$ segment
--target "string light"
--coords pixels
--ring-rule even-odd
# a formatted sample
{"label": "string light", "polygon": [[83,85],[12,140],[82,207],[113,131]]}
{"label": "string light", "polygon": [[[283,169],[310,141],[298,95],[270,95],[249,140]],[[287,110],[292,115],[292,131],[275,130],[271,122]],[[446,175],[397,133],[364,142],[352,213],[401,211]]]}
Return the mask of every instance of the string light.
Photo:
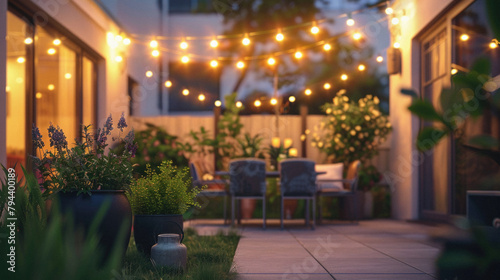
{"label": "string light", "polygon": [[400,47],[400,43],[399,42],[395,42],[393,45],[394,48],[399,49]]}
{"label": "string light", "polygon": [[210,45],[212,48],[216,48],[218,45],[218,41],[214,39],[212,41],[211,39]]}
{"label": "string light", "polygon": [[362,36],[360,32],[355,32],[352,37],[353,37],[354,40],[357,40],[361,39]]}
{"label": "string light", "polygon": [[323,45],[323,49],[326,51],[332,50],[330,49],[332,48],[330,44],[327,43]]}
{"label": "string light", "polygon": [[71,79],[72,75],[69,73],[67,73],[64,75],[65,79]]}
{"label": "string light", "polygon": [[303,56],[302,52],[298,51],[297,52],[296,51],[294,55],[296,57],[294,58],[301,59]]}
{"label": "string light", "polygon": [[150,47],[155,48],[159,47],[158,46],[158,42],[156,40],[152,40],[151,42],[150,40]]}
{"label": "string light", "polygon": [[148,71],[145,73],[146,77],[152,77],[153,76],[153,72],[152,71]]}
{"label": "string light", "polygon": [[261,101],[259,100],[255,100],[254,103],[255,108],[256,107],[260,107],[261,105]]}
{"label": "string light", "polygon": [[218,62],[216,60],[212,60],[210,63],[210,66],[214,68],[218,66]]}
{"label": "string light", "polygon": [[41,92],[37,92],[36,95],[36,99],[41,99],[43,95],[42,94]]}
{"label": "string light", "polygon": [[25,58],[21,56],[22,57],[18,57],[17,60],[18,63],[24,63],[25,62]]}
{"label": "string light", "polygon": [[52,55],[56,53],[56,50],[53,48],[49,48],[47,52],[49,55]]}
{"label": "string light", "polygon": [[219,100],[216,100],[214,103],[214,104],[216,107],[220,107],[222,104],[223,103]]}
{"label": "string light", "polygon": [[377,55],[376,61],[380,63],[383,62],[384,58],[383,57],[379,55],[378,57]]}
{"label": "string light", "polygon": [[348,79],[348,75],[346,74],[342,74],[341,76],[341,80],[346,81]]}
{"label": "string light", "polygon": [[236,67],[240,69],[244,68],[245,66],[245,65],[243,61],[239,61],[236,63]]}
{"label": "string light", "polygon": [[241,101],[237,101],[236,103],[236,107],[239,108],[241,108],[243,105]]}
{"label": "string light", "polygon": [[25,38],[24,43],[28,45],[32,43],[33,41],[34,40],[30,37],[26,37],[28,38]]}
{"label": "string light", "polygon": [[246,37],[242,40],[242,44],[246,46],[248,46],[250,43],[251,42],[249,38],[247,37]]}
{"label": "string light", "polygon": [[278,102],[276,98],[272,98],[270,101],[270,104],[273,105],[277,105]]}
{"label": "string light", "polygon": [[184,96],[188,96],[190,92],[189,91],[188,89],[183,89],[182,93]]}
{"label": "string light", "polygon": [[360,64],[358,67],[359,72],[360,71],[364,71],[366,68],[367,67],[363,64]]}
{"label": "string light", "polygon": [[305,95],[309,96],[309,95],[313,94],[312,93],[311,89],[307,88],[307,90],[306,88],[304,92],[305,94]]}
{"label": "string light", "polygon": [[126,45],[130,45],[131,41],[129,38],[125,38],[124,40],[123,38],[123,44]]}
{"label": "string light", "polygon": [[53,84],[49,84],[47,88],[47,89],[51,91],[55,89],[55,86]]}
{"label": "string light", "polygon": [[463,33],[460,37],[460,40],[465,41],[469,40],[469,35],[464,33],[464,35]]}
{"label": "string light", "polygon": [[121,42],[123,39],[124,38],[120,35],[116,35],[115,37],[115,41],[117,42]]}
{"label": "string light", "polygon": [[276,35],[276,40],[280,42],[284,40],[284,36],[281,32]]}
{"label": "string light", "polygon": [[152,56],[154,57],[158,57],[160,54],[161,53],[157,50],[153,50],[152,52]]}
{"label": "string light", "polygon": [[355,22],[352,18],[351,13],[350,15],[349,13],[348,18],[346,21],[346,25],[351,26],[352,26],[356,23]]}
{"label": "string light", "polygon": [[200,101],[204,101],[206,97],[205,96],[204,94],[199,94],[198,97],[199,102]]}
{"label": "string light", "polygon": [[315,34],[315,35],[319,33],[320,29],[315,25],[311,28],[310,32],[313,34]]}
{"label": "string light", "polygon": [[172,82],[169,80],[168,79],[165,83],[165,87],[170,88],[172,86]]}
{"label": "string light", "polygon": [[274,65],[276,62],[276,60],[272,57],[270,57],[267,61],[268,65]]}
{"label": "string light", "polygon": [[187,56],[182,56],[181,61],[183,63],[188,63],[189,61],[189,57]]}
{"label": "string light", "polygon": [[122,62],[123,61],[123,57],[119,55],[115,56],[114,60],[117,62]]}
{"label": "string light", "polygon": [[187,49],[188,47],[188,43],[184,41],[180,43],[180,48],[183,49]]}
{"label": "string light", "polygon": [[57,46],[61,44],[61,40],[59,39],[54,39],[53,41],[53,45]]}
{"label": "string light", "polygon": [[391,20],[391,23],[394,25],[398,25],[400,22],[399,18],[395,17],[394,16]]}
{"label": "string light", "polygon": [[325,83],[323,86],[325,90],[329,90],[331,88],[331,84],[329,83]]}
{"label": "string light", "polygon": [[295,96],[290,96],[289,99],[290,102],[292,103],[296,101],[296,100]]}

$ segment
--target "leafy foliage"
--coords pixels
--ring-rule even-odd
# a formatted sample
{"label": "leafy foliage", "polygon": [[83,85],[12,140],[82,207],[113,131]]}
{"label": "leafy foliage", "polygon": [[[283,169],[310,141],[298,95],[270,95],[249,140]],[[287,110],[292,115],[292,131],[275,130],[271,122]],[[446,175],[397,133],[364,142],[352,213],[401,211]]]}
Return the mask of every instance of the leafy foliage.
{"label": "leafy foliage", "polygon": [[35,166],[43,180],[42,184],[46,189],[43,195],[49,195],[59,191],[78,191],[78,193],[90,193],[90,190],[113,190],[126,189],[130,184],[132,177],[132,164],[130,160],[135,154],[137,147],[134,141],[134,134],[132,129],[125,137],[122,137],[123,129],[127,126],[123,114],[117,126],[120,131],[118,138],[112,140],[125,141],[125,149],[120,153],[106,152],[108,138],[113,130],[113,123],[110,115],[103,127],[92,133],[89,125],[82,128],[82,140],[75,143],[73,147],[69,148],[64,132],[59,127],[55,127],[51,124],[48,130],[51,150],[44,149],[45,144],[37,127],[33,127],[33,142],[41,157],[33,156]]}
{"label": "leafy foliage", "polygon": [[172,161],[165,161],[158,167],[158,171],[156,174],[148,164],[145,176],[138,179],[132,183],[130,190],[127,195],[129,199],[134,214],[143,215],[174,214],[184,214],[190,206],[201,207],[196,200],[197,195],[202,189],[194,187],[190,190],[191,181],[188,167],[182,168],[178,168],[172,165]]}

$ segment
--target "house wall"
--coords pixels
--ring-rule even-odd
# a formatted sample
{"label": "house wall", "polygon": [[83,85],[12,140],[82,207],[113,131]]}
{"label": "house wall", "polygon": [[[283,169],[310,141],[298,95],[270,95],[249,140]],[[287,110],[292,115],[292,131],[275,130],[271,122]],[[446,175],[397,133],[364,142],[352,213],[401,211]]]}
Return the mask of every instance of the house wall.
{"label": "house wall", "polygon": [[391,186],[393,192],[392,199],[392,217],[399,219],[418,219],[419,204],[418,179],[420,160],[419,154],[415,147],[415,141],[419,128],[419,120],[410,114],[407,108],[411,102],[411,98],[401,94],[400,89],[409,88],[419,91],[420,87],[420,54],[419,44],[415,37],[427,26],[432,22],[440,18],[436,18],[453,0],[400,0],[393,5],[396,12],[406,10],[409,16],[409,21],[401,21],[401,34],[393,34],[392,42],[398,40],[401,45],[402,68],[401,73],[390,76],[390,114],[393,127],[389,165],[389,170],[385,175]]}

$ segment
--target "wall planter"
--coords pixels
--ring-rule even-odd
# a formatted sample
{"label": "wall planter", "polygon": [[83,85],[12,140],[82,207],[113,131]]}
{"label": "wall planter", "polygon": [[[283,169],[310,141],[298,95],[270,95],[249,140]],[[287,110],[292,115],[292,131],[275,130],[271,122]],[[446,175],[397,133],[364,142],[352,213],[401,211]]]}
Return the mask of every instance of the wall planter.
{"label": "wall planter", "polygon": [[158,235],[170,233],[175,234],[183,234],[183,217],[179,214],[173,214],[169,215],[134,215],[134,238],[137,250],[145,255],[150,256],[152,246],[158,242]]}

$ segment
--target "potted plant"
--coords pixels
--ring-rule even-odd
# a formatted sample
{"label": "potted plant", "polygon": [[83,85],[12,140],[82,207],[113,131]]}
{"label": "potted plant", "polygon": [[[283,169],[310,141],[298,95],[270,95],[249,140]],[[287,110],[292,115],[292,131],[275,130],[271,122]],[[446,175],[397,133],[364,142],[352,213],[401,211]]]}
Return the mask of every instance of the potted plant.
{"label": "potted plant", "polygon": [[[36,153],[32,158],[36,172],[44,190],[43,195],[47,197],[54,197],[58,199],[62,213],[71,213],[78,227],[83,227],[86,233],[89,229],[91,224],[101,207],[108,207],[99,229],[100,238],[100,245],[104,250],[104,257],[107,257],[122,226],[131,229],[131,208],[124,190],[129,187],[132,177],[132,165],[130,160],[134,155],[136,150],[133,129],[123,138],[122,134],[127,126],[123,113],[117,125],[119,132],[118,138],[113,137],[113,140],[124,141],[126,148],[120,153],[106,152],[107,142],[113,128],[113,121],[110,114],[103,127],[91,132],[90,125],[82,127],[82,140],[77,140],[73,146],[69,146],[63,130],[51,124],[48,129],[48,135],[50,142],[50,148],[46,149],[39,129],[34,125],[32,132],[32,138]],[[128,230],[128,236],[123,243],[125,253],[130,235],[130,230]]]}
{"label": "potted plant", "polygon": [[147,166],[146,175],[133,182],[127,194],[131,204],[134,215],[134,238],[138,251],[150,256],[151,248],[157,241],[158,234],[167,233],[182,233],[183,225],[183,214],[187,211],[190,206],[201,207],[196,200],[197,195],[202,189],[195,187],[191,188],[192,185],[188,168],[178,168],[172,165],[172,161],[164,161],[158,168],[158,172],[153,172],[150,166]]}

